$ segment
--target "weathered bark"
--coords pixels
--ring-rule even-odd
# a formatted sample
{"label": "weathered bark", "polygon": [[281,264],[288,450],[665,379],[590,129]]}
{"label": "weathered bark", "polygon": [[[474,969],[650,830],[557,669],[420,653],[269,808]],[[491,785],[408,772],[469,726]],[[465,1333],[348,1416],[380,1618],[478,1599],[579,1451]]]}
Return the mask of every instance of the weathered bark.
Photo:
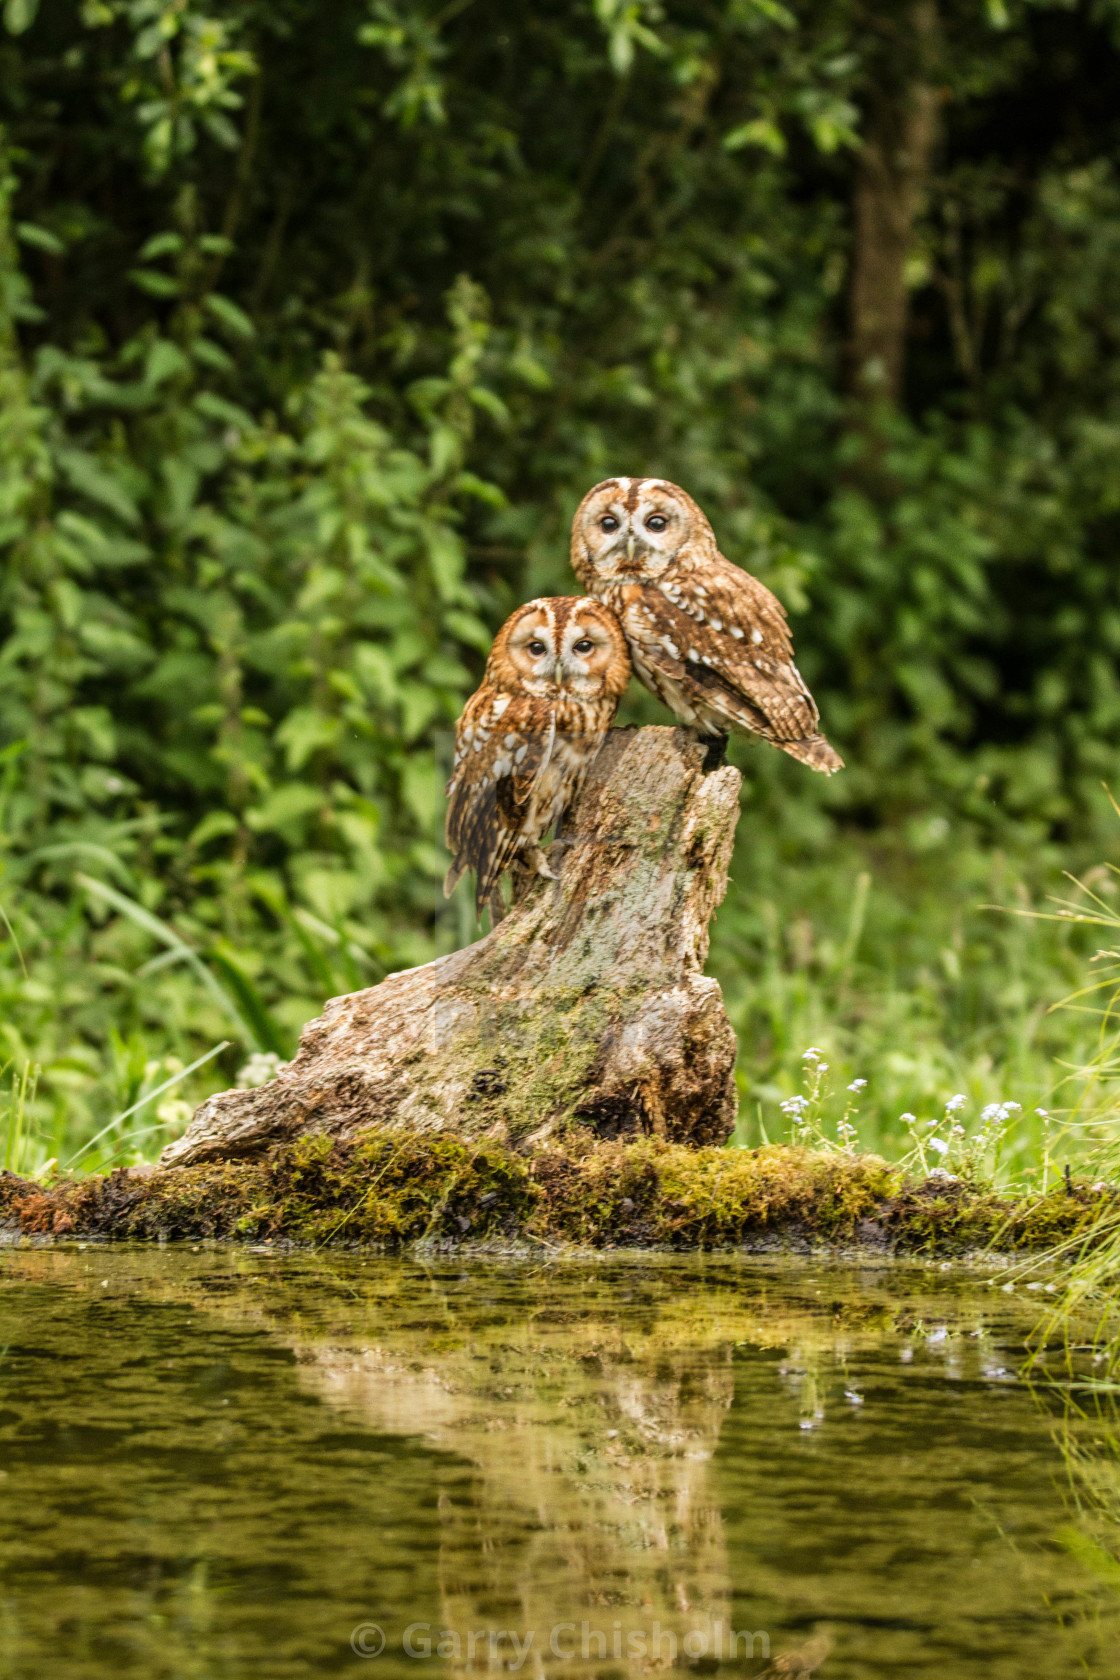
{"label": "weathered bark", "polygon": [[371,1125],[492,1137],[520,1146],[537,1146],[575,1124],[602,1136],[648,1133],[698,1144],[725,1141],[734,1121],[734,1039],[717,982],[703,976],[711,914],[723,898],[738,811],[739,773],[728,766],[705,774],[703,749],[685,729],[612,730],[570,816],[559,881],[537,878],[493,933],[466,949],[388,978],[378,986],[328,1002],[321,1017],[305,1027],[296,1059],[272,1082],[255,1090],[222,1092],[199,1107],[185,1135],[163,1151],[163,1166],[256,1154],[303,1131],[324,1131],[346,1138]]}
{"label": "weathered bark", "polygon": [[934,0],[920,0],[906,13],[899,49],[888,57],[894,80],[877,88],[870,102],[864,141],[857,163],[853,208],[853,243],[850,294],[849,378],[853,394],[869,403],[895,403],[901,394],[908,318],[907,261],[913,248],[915,227],[929,177],[937,131],[942,91],[932,82],[938,18]]}

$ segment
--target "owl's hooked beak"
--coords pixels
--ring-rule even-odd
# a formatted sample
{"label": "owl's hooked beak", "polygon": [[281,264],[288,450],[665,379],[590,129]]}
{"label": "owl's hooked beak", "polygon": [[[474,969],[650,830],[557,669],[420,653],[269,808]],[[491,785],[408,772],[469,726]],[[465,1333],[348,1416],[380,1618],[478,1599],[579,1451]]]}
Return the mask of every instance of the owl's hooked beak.
{"label": "owl's hooked beak", "polygon": [[627,538],[626,548],[627,560],[632,562],[634,558],[635,544],[636,540],[633,531],[629,531]]}
{"label": "owl's hooked beak", "polygon": [[554,665],[553,680],[556,686],[559,687],[563,685],[564,677],[563,663],[561,659],[557,658]]}

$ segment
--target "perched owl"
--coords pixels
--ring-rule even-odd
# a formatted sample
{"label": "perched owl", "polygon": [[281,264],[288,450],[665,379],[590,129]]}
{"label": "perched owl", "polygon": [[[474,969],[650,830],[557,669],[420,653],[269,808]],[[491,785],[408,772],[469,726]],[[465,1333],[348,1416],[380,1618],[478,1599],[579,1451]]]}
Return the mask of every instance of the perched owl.
{"label": "perched owl", "polygon": [[539,842],[571,802],[611,723],[631,674],[624,634],[611,610],[593,598],[544,598],[523,605],[503,625],[494,642],[480,688],[469,700],[457,725],[454,768],[448,784],[447,845],[455,856],[443,888],[448,897],[466,868],[475,870],[477,912],[489,901],[493,916],[501,916],[500,877],[514,862],[545,876],[553,875]]}
{"label": "perched owl", "polygon": [[707,517],[687,493],[665,480],[617,478],[602,482],[586,495],[573,520],[571,564],[581,583],[612,608],[621,622],[638,677],[683,721],[715,741],[734,728],[762,737],[814,769],[831,774],[844,764],[820,731],[818,710],[793,661],[793,651],[783,606],[760,582],[722,557]]}

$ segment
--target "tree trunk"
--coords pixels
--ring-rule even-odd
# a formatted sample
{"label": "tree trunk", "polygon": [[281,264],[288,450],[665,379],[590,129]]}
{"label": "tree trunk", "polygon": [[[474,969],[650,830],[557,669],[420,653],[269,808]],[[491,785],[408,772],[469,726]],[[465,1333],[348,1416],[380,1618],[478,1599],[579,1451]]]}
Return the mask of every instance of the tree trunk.
{"label": "tree trunk", "polygon": [[870,102],[865,139],[858,159],[853,202],[853,245],[850,290],[850,383],[853,394],[869,404],[896,403],[901,396],[908,317],[907,262],[913,247],[915,225],[929,177],[937,130],[941,93],[932,80],[938,20],[935,0],[921,0],[909,9],[900,52],[891,54],[881,84]]}
{"label": "tree trunk", "polygon": [[304,1030],[296,1059],[266,1086],[217,1094],[199,1108],[184,1136],[164,1149],[162,1166],[255,1154],[305,1131],[350,1136],[372,1125],[496,1138],[519,1147],[536,1147],[568,1128],[582,1126],[603,1138],[644,1132],[697,1144],[725,1142],[735,1119],[734,1040],[717,981],[703,977],[710,917],[723,897],[738,811],[739,773],[728,766],[705,774],[703,747],[683,729],[612,730],[569,817],[559,881],[536,878],[494,932],[464,950],[388,978],[376,987],[332,1000]]}

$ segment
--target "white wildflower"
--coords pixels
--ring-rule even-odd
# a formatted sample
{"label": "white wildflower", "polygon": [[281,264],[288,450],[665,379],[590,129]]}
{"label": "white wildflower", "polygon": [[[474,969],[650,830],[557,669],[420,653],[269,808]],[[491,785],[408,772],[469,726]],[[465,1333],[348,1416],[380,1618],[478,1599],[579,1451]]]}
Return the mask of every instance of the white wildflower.
{"label": "white wildflower", "polygon": [[236,1077],[236,1084],[239,1089],[247,1089],[259,1087],[271,1081],[289,1065],[273,1052],[262,1052],[256,1051],[251,1054],[247,1062],[239,1071]]}
{"label": "white wildflower", "polygon": [[193,1115],[194,1105],[184,1100],[172,1097],[159,1104],[156,1109],[156,1116],[162,1126],[182,1131]]}
{"label": "white wildflower", "polygon": [[967,1096],[961,1093],[956,1093],[945,1104],[946,1113],[954,1113],[967,1104]]}
{"label": "white wildflower", "polygon": [[940,1138],[934,1137],[929,1139],[929,1146],[943,1156],[948,1153],[950,1147],[949,1143]]}
{"label": "white wildflower", "polygon": [[802,1053],[802,1060],[818,1060],[825,1053],[817,1047],[810,1047]]}
{"label": "white wildflower", "polygon": [[867,1080],[863,1078],[857,1078],[848,1085],[847,1089],[852,1092],[858,1092],[865,1088],[867,1084]]}
{"label": "white wildflower", "polygon": [[1035,1112],[1038,1117],[1045,1118],[1049,1118],[1049,1112],[1043,1108],[1036,1108]]}
{"label": "white wildflower", "polygon": [[916,1117],[913,1113],[905,1112],[899,1117],[902,1122],[911,1123],[911,1124],[916,1122]]}

